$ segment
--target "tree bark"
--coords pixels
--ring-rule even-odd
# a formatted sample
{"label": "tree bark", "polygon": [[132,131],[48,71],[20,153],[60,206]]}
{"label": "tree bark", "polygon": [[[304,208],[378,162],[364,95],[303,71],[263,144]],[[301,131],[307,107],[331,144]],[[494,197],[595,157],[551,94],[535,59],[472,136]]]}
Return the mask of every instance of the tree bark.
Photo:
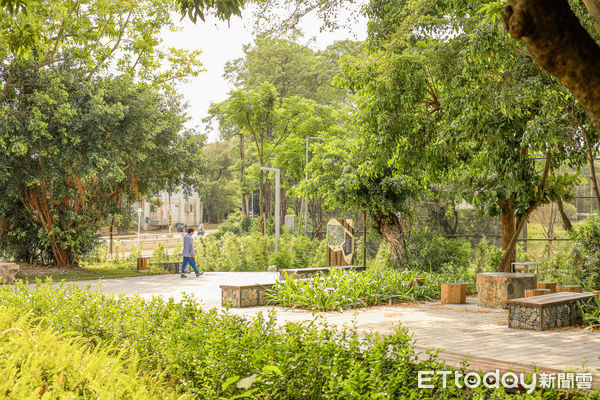
{"label": "tree bark", "polygon": [[8,230],[9,223],[8,222],[6,218],[6,217],[0,215],[0,239],[3,236],[5,231]]}
{"label": "tree bark", "polygon": [[509,0],[507,5],[504,9],[503,20],[506,31],[517,39],[524,40],[531,55],[536,64],[559,80],[563,85],[569,89],[590,117],[595,127],[600,131],[600,72],[600,49],[593,39],[582,26],[570,7],[567,0]]}
{"label": "tree bark", "polygon": [[559,197],[556,201],[557,206],[559,213],[561,216],[562,223],[563,227],[566,231],[570,231],[572,228],[572,224],[568,216],[564,210],[564,206],[561,198]]}
{"label": "tree bark", "polygon": [[515,235],[517,228],[512,200],[506,200],[502,205],[501,223],[502,231],[502,250],[507,254],[509,254],[503,262],[501,262],[498,268],[498,272],[512,272],[512,263],[516,261],[515,254],[515,246],[511,246],[511,240]]}
{"label": "tree bark", "polygon": [[[598,18],[600,18],[600,0],[583,0],[583,2],[589,12]],[[600,34],[600,20],[594,24],[597,34]]]}
{"label": "tree bark", "polygon": [[391,253],[394,265],[398,265],[399,262],[406,259],[406,250],[404,230],[403,231],[402,223],[396,214],[392,213],[386,215],[382,214],[378,215],[374,219],[377,225],[377,231],[388,240],[390,244]]}
{"label": "tree bark", "polygon": [[[516,242],[526,222],[529,215],[543,202],[544,198],[547,179],[550,170],[552,157],[551,153],[547,153],[544,169],[542,175],[541,181],[539,185],[539,196],[527,209],[524,214],[518,217],[513,232],[512,237],[508,240],[509,236],[504,234],[504,220],[503,223],[503,245],[504,253],[500,261],[497,271],[500,272],[511,272],[512,270],[511,262],[514,262],[515,256]],[[514,225],[514,210],[512,200],[508,200],[509,204],[501,204],[502,210],[503,208],[502,216],[512,213],[513,217],[512,222]],[[506,223],[510,224],[507,219]],[[508,230],[513,228],[507,227]]]}

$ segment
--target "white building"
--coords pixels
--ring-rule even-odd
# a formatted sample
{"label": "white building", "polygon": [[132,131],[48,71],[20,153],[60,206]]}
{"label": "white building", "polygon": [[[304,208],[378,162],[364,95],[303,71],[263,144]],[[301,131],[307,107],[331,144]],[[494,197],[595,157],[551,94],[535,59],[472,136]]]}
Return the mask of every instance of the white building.
{"label": "white building", "polygon": [[171,216],[171,224],[173,228],[178,222],[195,228],[203,221],[203,203],[199,195],[195,193],[186,198],[182,193],[174,193],[169,196],[167,192],[162,192],[151,200],[142,199],[141,203],[134,205],[134,210],[142,208],[141,219],[141,230],[147,230],[152,227],[169,226],[169,216]]}

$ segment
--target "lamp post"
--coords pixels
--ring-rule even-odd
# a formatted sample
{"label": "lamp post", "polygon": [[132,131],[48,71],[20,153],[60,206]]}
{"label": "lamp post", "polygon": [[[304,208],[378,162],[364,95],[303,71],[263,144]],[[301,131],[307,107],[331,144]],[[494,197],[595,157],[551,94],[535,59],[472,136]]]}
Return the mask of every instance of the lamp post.
{"label": "lamp post", "polygon": [[278,244],[280,233],[280,216],[281,212],[280,197],[280,169],[277,168],[261,167],[260,170],[263,171],[275,172],[276,176],[275,191],[275,216],[274,220],[275,224],[275,252],[278,252]]}
{"label": "lamp post", "polygon": [[141,215],[143,211],[141,208],[138,208],[136,211],[136,212],[138,215],[138,231],[137,236],[138,242],[138,246],[140,246],[140,231],[141,219]]}
{"label": "lamp post", "polygon": [[[308,163],[309,153],[309,141],[310,139],[317,140],[324,140],[324,138],[320,137],[318,137],[306,136],[306,151],[305,156],[306,154],[305,163],[305,170],[306,168]],[[307,202],[308,202],[306,194],[305,193],[304,200],[304,215],[305,235],[307,232]],[[308,178],[308,172],[305,172],[305,180],[309,179]]]}

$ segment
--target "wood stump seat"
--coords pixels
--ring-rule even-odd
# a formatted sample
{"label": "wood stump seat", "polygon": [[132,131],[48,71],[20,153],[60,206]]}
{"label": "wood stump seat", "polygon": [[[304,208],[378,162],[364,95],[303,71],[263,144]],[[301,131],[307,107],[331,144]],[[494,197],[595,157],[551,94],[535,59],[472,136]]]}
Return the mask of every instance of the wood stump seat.
{"label": "wood stump seat", "polygon": [[556,293],[557,291],[557,283],[553,282],[538,282],[537,285],[537,289],[549,289],[550,291],[550,293]]}
{"label": "wood stump seat", "polygon": [[466,304],[466,283],[441,283],[441,304]]}
{"label": "wood stump seat", "polygon": [[141,272],[147,272],[148,262],[148,257],[138,257],[137,260],[137,270]]}
{"label": "wood stump seat", "polygon": [[582,288],[581,286],[573,285],[571,286],[557,286],[557,292],[559,293],[564,292],[568,292],[583,293]]}
{"label": "wood stump seat", "polygon": [[532,297],[547,294],[551,294],[551,291],[552,290],[543,288],[544,289],[533,289],[525,290],[525,297]]}

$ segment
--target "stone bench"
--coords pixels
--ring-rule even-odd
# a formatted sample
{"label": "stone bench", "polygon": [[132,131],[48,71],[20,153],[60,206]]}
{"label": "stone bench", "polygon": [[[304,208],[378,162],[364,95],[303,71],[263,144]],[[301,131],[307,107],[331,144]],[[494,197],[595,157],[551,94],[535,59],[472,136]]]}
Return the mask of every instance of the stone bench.
{"label": "stone bench", "polygon": [[476,276],[476,285],[478,296],[478,306],[492,308],[506,308],[507,300],[521,298],[525,296],[525,290],[528,290],[537,288],[537,276],[534,274],[514,273],[492,272],[486,273],[478,273]]}
{"label": "stone bench", "polygon": [[228,303],[230,307],[238,308],[260,306],[267,305],[268,299],[266,295],[266,291],[272,288],[275,284],[262,284],[240,285],[230,285],[225,284],[220,285],[221,293],[221,304],[224,308]]}
{"label": "stone bench", "polygon": [[513,299],[506,302],[508,306],[508,327],[516,329],[527,329],[540,331],[569,326],[582,322],[582,318],[579,308],[580,304],[585,304],[591,301],[596,295],[589,293],[561,292],[525,298]]}
{"label": "stone bench", "polygon": [[332,270],[336,270],[353,271],[362,272],[366,271],[366,266],[334,266],[330,267],[310,268],[287,269],[283,269],[279,271],[279,280],[286,280],[287,276],[293,279],[304,279],[311,278],[318,274],[323,273],[328,273]]}

